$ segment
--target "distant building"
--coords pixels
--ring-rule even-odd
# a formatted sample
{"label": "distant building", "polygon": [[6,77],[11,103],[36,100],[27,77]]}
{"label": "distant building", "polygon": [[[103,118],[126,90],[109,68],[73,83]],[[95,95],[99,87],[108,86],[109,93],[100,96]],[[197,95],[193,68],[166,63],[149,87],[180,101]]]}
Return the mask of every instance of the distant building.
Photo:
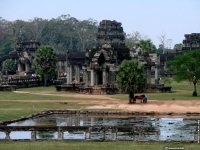
{"label": "distant building", "polygon": [[95,86],[107,85],[114,84],[116,79],[116,75],[117,67],[124,59],[130,59],[130,52],[129,48],[125,46],[125,36],[121,23],[117,22],[118,21],[102,20],[98,28],[97,41],[97,48],[87,51],[86,56],[87,54],[87,61],[88,59],[85,70],[85,81],[86,85]]}
{"label": "distant building", "polygon": [[40,46],[40,43],[35,41],[30,41],[28,42],[18,42],[16,45],[16,50],[18,57],[17,65],[18,67],[18,74],[23,75],[25,72],[25,74],[29,74],[30,72],[30,74],[35,72],[32,65],[33,64],[33,60],[35,56],[36,49]]}
{"label": "distant building", "polygon": [[185,50],[195,50],[199,49],[200,51],[200,33],[193,33],[189,34],[185,34],[185,39],[183,41],[183,46],[182,50],[184,51]]}

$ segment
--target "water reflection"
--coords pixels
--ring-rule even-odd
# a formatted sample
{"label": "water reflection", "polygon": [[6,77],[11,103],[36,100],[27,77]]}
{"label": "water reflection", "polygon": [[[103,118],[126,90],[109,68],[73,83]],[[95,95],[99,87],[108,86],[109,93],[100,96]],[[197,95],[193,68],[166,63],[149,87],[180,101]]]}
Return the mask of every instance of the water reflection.
{"label": "water reflection", "polygon": [[10,134],[11,139],[15,140],[16,139],[30,139],[31,137],[31,132],[29,131],[12,131]]}
{"label": "water reflection", "polygon": [[[140,140],[147,141],[151,140],[158,141],[193,141],[195,140],[197,125],[197,119],[177,118],[159,118],[137,117],[115,117],[95,116],[89,115],[91,116],[83,115],[64,115],[51,115],[43,117],[26,120],[9,124],[9,126],[46,126],[50,125],[55,126],[126,126],[130,127],[134,126],[145,127],[151,127],[155,128],[157,132],[149,132],[141,133],[133,132],[135,133],[123,132],[117,132],[117,140]],[[104,134],[103,132],[91,131],[91,139],[96,140],[106,139],[111,140],[112,138],[112,131],[108,131]],[[41,132],[37,132],[37,139],[58,139],[58,132],[47,131],[43,132],[39,131]],[[64,139],[85,139],[85,133],[82,131],[67,132],[67,130],[64,134]],[[30,132],[21,132],[19,133],[13,133],[10,135],[12,140],[16,138],[21,139],[23,134],[23,138],[30,138]],[[4,139],[6,135],[2,132],[0,132],[0,139]]]}
{"label": "water reflection", "polygon": [[57,134],[58,136],[58,133],[53,131],[47,131],[49,132],[43,131],[38,131],[37,134],[37,139],[57,139],[58,138]]}

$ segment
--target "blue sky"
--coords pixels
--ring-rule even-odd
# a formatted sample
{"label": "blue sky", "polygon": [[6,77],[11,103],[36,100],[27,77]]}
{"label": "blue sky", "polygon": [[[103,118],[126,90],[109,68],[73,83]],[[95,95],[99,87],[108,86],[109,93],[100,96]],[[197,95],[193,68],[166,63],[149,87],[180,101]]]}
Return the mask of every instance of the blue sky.
{"label": "blue sky", "polygon": [[167,38],[172,40],[171,46],[176,43],[181,43],[184,38],[184,34],[189,33],[193,33],[195,32],[200,33],[200,0],[122,0],[56,0],[0,0],[0,17],[1,17],[7,20],[14,20],[18,19],[27,20],[32,19],[35,17],[47,19],[55,18],[63,14],[69,14],[77,19],[82,20],[91,18],[99,22],[104,19],[115,20],[121,22],[125,32],[128,33],[132,33],[138,30],[142,35],[151,39],[157,46],[159,43],[159,35],[165,34]]}

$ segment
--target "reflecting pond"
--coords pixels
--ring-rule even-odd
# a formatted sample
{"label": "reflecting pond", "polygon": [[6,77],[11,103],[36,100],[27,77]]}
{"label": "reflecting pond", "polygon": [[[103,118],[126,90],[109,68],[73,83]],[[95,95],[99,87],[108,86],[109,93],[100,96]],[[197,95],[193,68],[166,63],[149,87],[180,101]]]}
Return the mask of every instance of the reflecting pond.
{"label": "reflecting pond", "polygon": [[[114,116],[103,116],[87,115],[79,114],[81,115],[64,114],[54,115],[30,119],[9,124],[8,126],[63,126],[126,126],[130,127],[134,126],[145,127],[151,127],[155,128],[156,132],[146,132],[142,134],[135,134],[127,132],[117,132],[117,140],[130,140],[153,141],[197,141],[197,134],[198,118],[168,118],[146,117]],[[11,139],[31,139],[31,131],[14,131],[10,133]],[[76,131],[70,132],[66,131],[64,134],[64,139],[85,139],[85,132],[81,131]],[[58,132],[52,131],[45,132],[37,131],[37,139],[58,139]],[[104,138],[109,141],[112,139],[112,132],[108,130],[103,138],[102,132],[92,131],[91,134],[91,140],[100,140]],[[0,132],[0,139],[4,139],[6,135],[4,132]]]}

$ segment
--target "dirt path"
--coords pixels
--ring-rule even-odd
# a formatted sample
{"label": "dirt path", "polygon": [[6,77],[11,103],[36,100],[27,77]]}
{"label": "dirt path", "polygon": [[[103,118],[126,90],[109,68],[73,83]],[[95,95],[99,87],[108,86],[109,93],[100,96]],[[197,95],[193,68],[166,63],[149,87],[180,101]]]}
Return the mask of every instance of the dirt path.
{"label": "dirt path", "polygon": [[[68,93],[62,93],[58,95],[55,96],[71,97],[82,98],[84,98],[83,100],[0,100],[0,102],[28,102],[32,103],[35,102],[40,103],[38,102],[67,103],[71,103],[86,104],[91,105],[84,108],[86,109],[95,110],[117,110],[124,111],[145,112],[166,113],[178,113],[182,114],[187,113],[200,113],[200,100],[153,100],[149,100],[148,103],[144,104],[139,103],[135,104],[128,104],[128,101],[112,98],[108,95],[88,95],[84,94]],[[45,95],[50,95],[54,96],[56,95],[51,93],[35,92],[34,93],[30,92],[20,91],[16,91],[16,93],[27,93]],[[85,98],[89,98],[91,98],[89,100],[85,100]]]}
{"label": "dirt path", "polygon": [[183,100],[184,101],[179,100],[173,101],[174,100],[162,101],[158,101],[154,100],[156,101],[150,101],[146,104],[115,104],[99,105],[86,107],[89,109],[108,109],[129,111],[142,112],[146,112],[165,113],[181,113],[179,114],[186,113],[200,113],[200,101],[196,100],[191,101],[187,101]]}
{"label": "dirt path", "polygon": [[82,98],[97,99],[113,100],[118,100],[107,95],[95,95],[87,94],[71,93],[61,93],[58,95],[59,94],[55,94],[57,95],[45,92],[35,92],[19,91],[14,91],[15,93],[26,94],[34,94],[41,95],[56,96],[69,97]]}
{"label": "dirt path", "polygon": [[189,101],[181,100],[172,101],[174,100],[163,101],[159,101],[155,100],[154,101],[150,101],[146,104],[136,103],[138,104],[129,104],[125,101],[117,100],[0,100],[0,102],[26,102],[31,103],[35,102],[40,103],[40,102],[65,103],[70,103],[87,104],[92,105],[94,106],[89,106],[84,109],[97,110],[114,110],[127,111],[142,112],[146,112],[165,113],[181,113],[179,114],[186,113],[200,113],[200,101],[196,100]]}

